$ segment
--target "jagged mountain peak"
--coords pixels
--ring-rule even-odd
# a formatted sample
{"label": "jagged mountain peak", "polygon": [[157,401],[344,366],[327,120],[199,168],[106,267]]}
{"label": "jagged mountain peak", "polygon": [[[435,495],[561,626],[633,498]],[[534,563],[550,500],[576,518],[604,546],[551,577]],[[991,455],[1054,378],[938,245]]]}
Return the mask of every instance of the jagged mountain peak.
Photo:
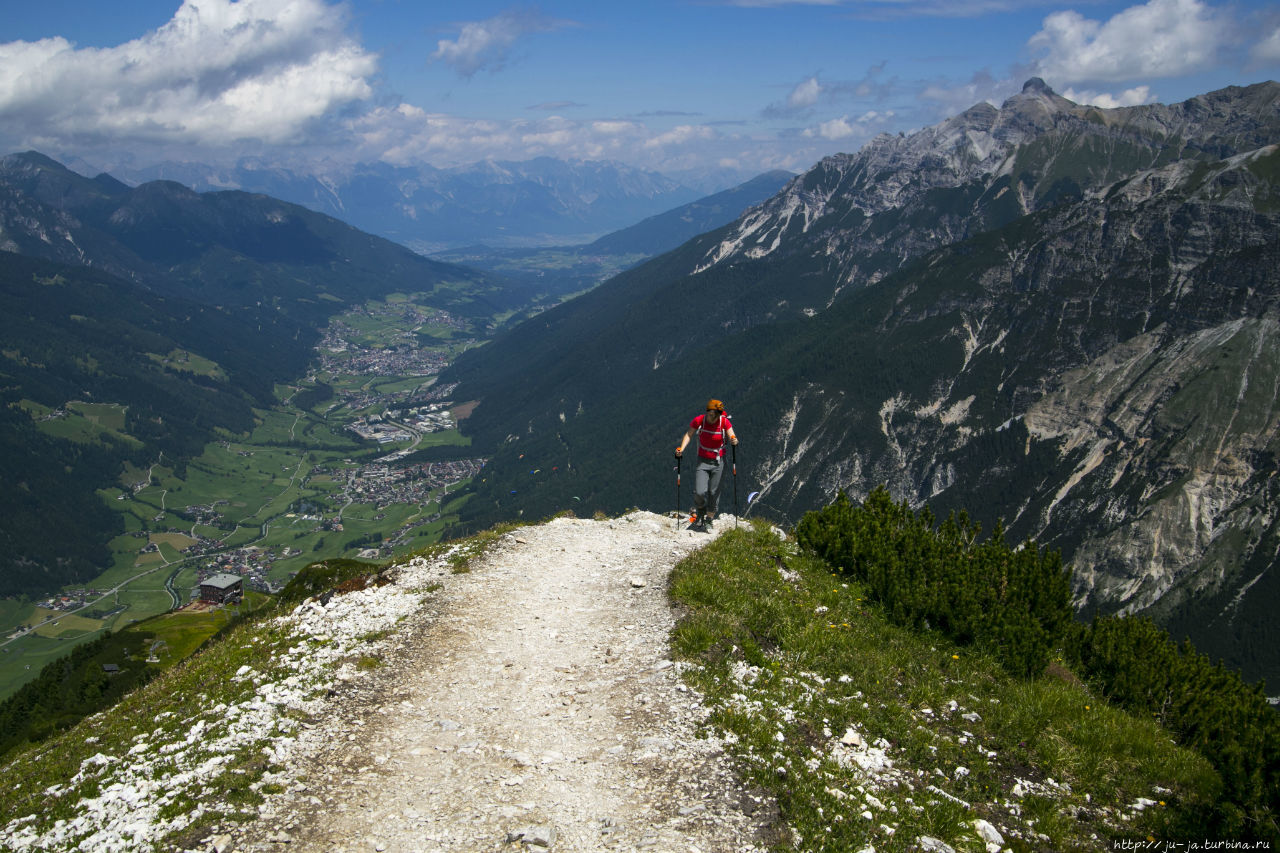
{"label": "jagged mountain peak", "polygon": [[1021,91],[1024,95],[1028,93],[1046,95],[1052,95],[1056,94],[1052,88],[1040,77],[1032,77],[1025,82]]}
{"label": "jagged mountain peak", "polygon": [[[856,153],[827,157],[758,209],[750,212],[706,249],[694,272],[702,272],[718,264],[762,260],[777,251],[786,252],[795,234],[830,229],[829,255],[836,264],[841,256],[882,250],[901,260],[1010,219],[1059,202],[1062,197],[1104,187],[1142,167],[1156,167],[1175,155],[1199,159],[1221,159],[1256,149],[1280,136],[1280,83],[1210,93],[1182,104],[1107,109],[1079,105],[1057,94],[1040,78],[1032,78],[998,109],[986,102],[908,136],[879,136]],[[940,206],[948,208],[944,228],[926,237],[913,228],[909,246],[899,240],[905,235],[875,218],[891,213],[897,219],[928,216],[926,209]],[[896,266],[878,270],[848,269],[841,287],[874,282]],[[848,219],[855,210],[861,223]]]}

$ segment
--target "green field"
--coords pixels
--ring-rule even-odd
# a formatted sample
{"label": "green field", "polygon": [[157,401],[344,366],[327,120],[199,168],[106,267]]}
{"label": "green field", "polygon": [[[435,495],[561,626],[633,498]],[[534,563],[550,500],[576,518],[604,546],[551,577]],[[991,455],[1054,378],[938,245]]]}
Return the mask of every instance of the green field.
{"label": "green field", "polygon": [[139,442],[124,431],[126,426],[126,408],[118,404],[98,404],[75,401],[69,402],[60,412],[30,400],[22,400],[18,405],[32,417],[38,429],[50,436],[82,444],[110,441],[122,442],[132,446],[142,446]]}
{"label": "green field", "polygon": [[225,380],[226,376],[221,367],[215,362],[199,355],[182,350],[174,350],[166,355],[161,355],[154,353],[147,353],[148,357],[158,364],[170,370],[213,378],[219,380]]}
{"label": "green field", "polygon": [[209,610],[186,610],[170,612],[141,623],[131,630],[144,631],[155,636],[148,646],[147,653],[156,659],[160,665],[167,666],[186,658],[219,630],[232,622],[238,615],[260,609],[271,601],[271,597],[247,590],[243,601],[239,606],[220,607]]}
{"label": "green field", "polygon": [[74,401],[67,404],[67,409],[77,412],[86,419],[108,430],[123,433],[126,427],[126,408],[121,405],[112,403],[102,404]]}
{"label": "green field", "polygon": [[87,618],[71,613],[63,614],[38,608],[34,616],[44,622],[33,632],[42,637],[57,639],[77,639],[87,635],[95,634],[105,626],[101,620]]}

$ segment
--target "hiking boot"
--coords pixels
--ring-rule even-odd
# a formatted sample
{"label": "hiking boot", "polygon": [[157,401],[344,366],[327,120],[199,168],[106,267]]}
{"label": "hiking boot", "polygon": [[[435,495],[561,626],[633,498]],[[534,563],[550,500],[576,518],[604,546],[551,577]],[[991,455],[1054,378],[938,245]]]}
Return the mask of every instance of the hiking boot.
{"label": "hiking boot", "polygon": [[706,515],[701,521],[701,526],[708,530],[712,528],[713,522],[713,517],[710,515]]}

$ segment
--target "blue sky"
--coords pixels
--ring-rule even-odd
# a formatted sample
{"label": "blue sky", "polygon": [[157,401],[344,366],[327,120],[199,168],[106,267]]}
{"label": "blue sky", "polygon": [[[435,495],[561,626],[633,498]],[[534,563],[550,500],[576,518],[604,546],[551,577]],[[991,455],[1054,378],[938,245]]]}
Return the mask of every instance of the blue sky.
{"label": "blue sky", "polygon": [[998,104],[1035,75],[1072,100],[1110,106],[1179,101],[1212,89],[1280,78],[1280,5],[1258,0],[1152,0],[1135,3],[1023,0],[651,0],[641,2],[421,2],[417,0],[217,0],[101,2],[97,0],[42,0],[7,6],[0,28],[0,151],[35,150],[105,168],[174,159],[228,162],[249,155],[283,165],[364,160],[453,166],[486,158],[522,160],[537,156],[618,161],[660,171],[804,169],[829,153],[857,150],[876,133],[917,130],[984,100]]}

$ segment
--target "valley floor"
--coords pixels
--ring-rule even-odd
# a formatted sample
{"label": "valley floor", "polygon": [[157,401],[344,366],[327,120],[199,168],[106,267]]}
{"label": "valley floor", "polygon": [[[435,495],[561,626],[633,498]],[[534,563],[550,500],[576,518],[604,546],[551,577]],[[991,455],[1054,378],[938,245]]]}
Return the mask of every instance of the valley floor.
{"label": "valley floor", "polygon": [[675,619],[666,591],[668,571],[680,558],[711,538],[653,514],[639,512],[606,522],[564,518],[505,534],[467,573],[451,577],[434,597],[432,610],[410,617],[420,623],[400,632],[405,646],[387,655],[388,664],[353,690],[307,739],[314,746],[293,771],[299,781],[267,804],[262,820],[206,841],[220,851],[308,850],[444,851],[500,849],[726,851],[760,850],[776,811],[768,797],[741,788],[718,739],[697,732],[707,712],[681,679],[667,647]]}

